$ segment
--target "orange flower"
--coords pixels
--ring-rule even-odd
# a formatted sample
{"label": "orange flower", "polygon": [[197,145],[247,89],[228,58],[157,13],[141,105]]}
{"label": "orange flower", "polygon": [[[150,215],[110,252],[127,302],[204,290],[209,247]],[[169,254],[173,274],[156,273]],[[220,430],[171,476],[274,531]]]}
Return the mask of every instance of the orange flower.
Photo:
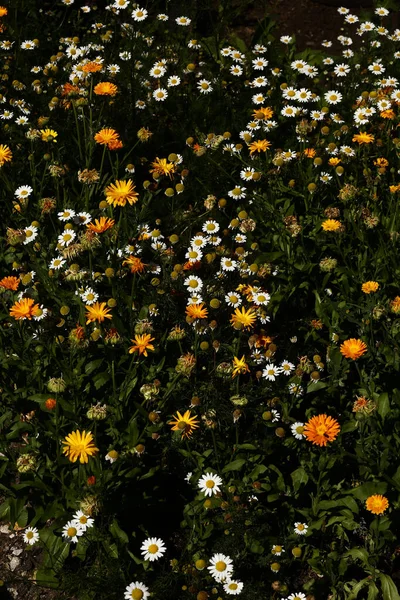
{"label": "orange flower", "polygon": [[380,114],[381,117],[385,119],[389,119],[391,120],[395,118],[395,111],[394,113],[393,109],[389,109],[382,111]]}
{"label": "orange flower", "polygon": [[141,356],[143,353],[146,358],[148,356],[147,351],[148,350],[154,351],[154,346],[150,343],[155,339],[149,334],[145,334],[141,335],[137,335],[131,341],[134,345],[128,349],[130,354],[138,351]]}
{"label": "orange flower", "polygon": [[306,436],[307,440],[318,446],[326,446],[328,442],[334,441],[340,431],[340,427],[337,420],[325,414],[313,416],[307,423],[304,428],[304,435]]}
{"label": "orange flower", "polygon": [[325,231],[336,231],[340,229],[341,227],[341,222],[335,219],[326,219],[322,224],[322,229]]}
{"label": "orange flower", "polygon": [[10,290],[15,291],[19,288],[20,279],[14,276],[9,276],[2,278],[0,281],[0,287]]}
{"label": "orange flower", "polygon": [[379,168],[386,168],[389,164],[388,160],[384,158],[380,157],[375,160],[373,164]]}
{"label": "orange flower", "polygon": [[274,113],[273,109],[269,107],[258,107],[253,113],[253,118],[256,120],[267,120],[271,119]]}
{"label": "orange flower", "polygon": [[203,319],[207,318],[208,314],[208,309],[204,307],[204,303],[199,303],[197,304],[192,304],[187,306],[186,309],[186,315],[189,317],[193,319]]}
{"label": "orange flower", "polygon": [[172,180],[172,174],[176,171],[176,166],[173,162],[168,162],[166,158],[159,159],[161,158],[156,157],[155,161],[151,163],[152,169],[149,169],[149,172],[153,174],[157,179],[164,175],[168,175]]}
{"label": "orange flower", "polygon": [[303,152],[306,157],[310,158],[314,158],[316,155],[316,151],[312,148],[305,148]]}
{"label": "orange flower", "polygon": [[6,16],[8,13],[8,11],[6,7],[2,6],[0,6],[0,17]]}
{"label": "orange flower", "polygon": [[361,288],[364,293],[367,294],[373,293],[377,291],[379,287],[379,283],[378,283],[374,281],[369,281],[362,284]]}
{"label": "orange flower", "polygon": [[123,144],[121,140],[115,140],[117,141],[113,141],[109,142],[108,147],[109,150],[115,151],[121,149],[123,146]]}
{"label": "orange flower", "polygon": [[368,144],[373,142],[375,138],[374,139],[374,135],[365,133],[366,132],[360,132],[360,133],[353,136],[352,141],[360,144]]}
{"label": "orange flower", "polygon": [[93,91],[97,95],[111,96],[115,96],[117,94],[118,88],[115,84],[108,82],[100,82],[95,86]]}
{"label": "orange flower", "polygon": [[376,494],[367,498],[366,503],[366,509],[372,513],[378,515],[383,514],[388,507],[389,503],[386,497],[378,494]]}
{"label": "orange flower", "polygon": [[34,304],[34,300],[30,298],[22,298],[21,300],[14,303],[10,310],[9,314],[17,320],[27,319],[31,320],[33,316],[35,316],[40,308],[38,304]]}
{"label": "orange flower", "polygon": [[110,309],[106,307],[106,302],[96,302],[92,305],[86,305],[85,307],[87,311],[86,316],[87,319],[86,324],[96,321],[100,323],[106,319],[110,319],[113,317],[109,314]]}
{"label": "orange flower", "polygon": [[335,157],[331,157],[328,162],[330,166],[337,166],[341,161],[341,159]]}
{"label": "orange flower", "polygon": [[362,356],[367,350],[367,345],[362,341],[358,339],[352,338],[343,342],[340,347],[340,351],[342,355],[346,358],[353,359],[351,360],[356,360]]}
{"label": "orange flower", "polygon": [[[395,299],[390,302],[390,308],[392,312],[396,314],[399,313],[400,313],[400,296],[396,296]],[[1,281],[0,284],[1,286]]]}
{"label": "orange flower", "polygon": [[86,227],[91,231],[99,234],[104,232],[113,227],[115,223],[115,220],[107,217],[102,216],[100,219],[95,219],[95,223],[89,223]]}
{"label": "orange flower", "polygon": [[138,194],[135,189],[135,185],[133,184],[132,180],[117,180],[115,184],[111,184],[105,188],[106,199],[109,204],[115,206],[125,206],[127,202],[131,205],[137,203]]}
{"label": "orange flower", "polygon": [[112,142],[119,140],[119,134],[114,129],[110,128],[104,128],[99,131],[99,132],[95,134],[94,139],[98,144],[103,145],[107,145],[107,146]]}
{"label": "orange flower", "polygon": [[5,162],[10,162],[12,159],[12,153],[10,149],[7,145],[1,144],[0,147],[0,167],[2,167],[3,166]]}
{"label": "orange flower", "polygon": [[127,265],[130,267],[131,273],[141,273],[145,271],[146,264],[144,264],[140,258],[135,256],[131,255],[123,262],[123,265]]}
{"label": "orange flower", "polygon": [[255,153],[256,152],[264,152],[271,146],[271,142],[270,142],[265,139],[264,140],[260,140],[252,142],[248,147],[249,147],[250,153],[251,155]]}
{"label": "orange flower", "polygon": [[49,410],[53,410],[56,406],[57,402],[56,400],[52,398],[48,398],[45,402],[45,407]]}
{"label": "orange flower", "polygon": [[86,73],[93,73],[101,71],[103,67],[100,63],[93,61],[91,61],[87,63],[82,67],[82,71]]}

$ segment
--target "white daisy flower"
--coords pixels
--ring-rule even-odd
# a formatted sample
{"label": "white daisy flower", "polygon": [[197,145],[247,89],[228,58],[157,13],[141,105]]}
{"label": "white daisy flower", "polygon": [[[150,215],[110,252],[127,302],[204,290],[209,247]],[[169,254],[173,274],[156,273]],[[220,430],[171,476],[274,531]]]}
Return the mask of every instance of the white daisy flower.
{"label": "white daisy flower", "polygon": [[269,381],[275,381],[276,377],[281,373],[281,368],[271,363],[267,363],[262,373],[263,377]]}
{"label": "white daisy flower", "polygon": [[203,282],[202,281],[199,277],[192,275],[191,275],[184,280],[184,285],[188,287],[189,288],[191,292],[197,292],[201,290],[203,286]]}
{"label": "white daisy flower", "polygon": [[202,79],[198,82],[197,87],[202,94],[206,94],[210,93],[213,89],[211,82],[205,79]]}
{"label": "white daisy flower", "polygon": [[298,107],[290,105],[288,105],[282,109],[281,112],[282,115],[288,117],[296,117],[297,114],[299,109]]}
{"label": "white daisy flower", "polygon": [[293,38],[291,37],[293,36],[285,35],[280,37],[280,41],[285,44],[290,44]]}
{"label": "white daisy flower", "polygon": [[191,247],[199,249],[199,248],[203,248],[207,243],[208,239],[206,236],[198,235],[192,238],[190,242],[191,246]]}
{"label": "white daisy flower", "polygon": [[164,66],[156,64],[156,65],[153,66],[149,73],[150,76],[156,78],[162,77],[166,72],[166,68]]}
{"label": "white daisy flower", "polygon": [[149,589],[141,582],[136,581],[131,583],[126,588],[124,596],[125,600],[146,600],[150,597]]}
{"label": "white daisy flower", "polygon": [[349,65],[343,63],[335,66],[334,71],[335,75],[339,77],[345,77],[350,71],[351,70]]}
{"label": "white daisy flower", "polygon": [[289,376],[294,369],[295,368],[294,364],[286,360],[283,360],[280,366],[281,370],[281,371],[284,375]]}
{"label": "white daisy flower", "polygon": [[198,486],[203,493],[207,496],[211,496],[216,494],[221,491],[220,487],[223,483],[222,479],[217,475],[213,474],[209,472],[202,476],[198,482]]}
{"label": "white daisy flower", "polygon": [[271,423],[279,421],[281,417],[281,414],[275,409],[274,409],[271,410],[272,416]]}
{"label": "white daisy flower", "polygon": [[85,212],[79,212],[77,215],[80,224],[85,225],[91,222],[92,218],[92,217],[89,213]]}
{"label": "white daisy flower", "polygon": [[181,81],[180,77],[176,75],[172,75],[168,78],[167,82],[167,86],[170,87],[174,87],[179,85]]}
{"label": "white daisy flower", "polygon": [[238,76],[242,75],[243,71],[243,69],[240,65],[236,64],[235,64],[230,67],[230,73],[235,76]]}
{"label": "white daisy flower", "polygon": [[70,229],[66,229],[62,234],[58,236],[58,242],[61,246],[65,247],[70,245],[73,241],[75,239],[76,235],[74,231]]}
{"label": "white daisy flower", "polygon": [[240,178],[246,181],[251,181],[252,179],[253,174],[255,173],[255,169],[253,168],[246,168],[240,172]]}
{"label": "white daisy flower", "polygon": [[58,256],[58,257],[53,258],[49,265],[49,269],[57,270],[64,266],[66,262],[62,257]]}
{"label": "white daisy flower", "polygon": [[324,97],[326,101],[330,104],[336,104],[340,102],[342,100],[343,96],[341,93],[335,90],[330,90],[324,94]]}
{"label": "white daisy flower", "polygon": [[231,306],[235,308],[239,307],[242,303],[242,299],[237,292],[229,292],[228,293],[225,297],[225,300],[229,306]]}
{"label": "white daisy flower", "polygon": [[383,7],[379,7],[375,9],[375,14],[377,14],[379,16],[387,16],[389,14],[389,10]]}
{"label": "white daisy flower", "polygon": [[222,257],[221,260],[221,269],[224,271],[234,271],[237,267],[237,261],[232,260],[226,257]]}
{"label": "white daisy flower", "polygon": [[224,585],[223,588],[226,593],[230,595],[236,595],[240,594],[243,588],[243,582],[241,582],[237,580],[233,580],[229,579]]}
{"label": "white daisy flower", "polygon": [[299,90],[297,90],[296,95],[296,100],[299,102],[303,103],[309,101],[312,97],[312,93],[311,91],[306,89],[307,88],[302,88]]}
{"label": "white daisy flower", "polygon": [[202,301],[203,303],[203,297],[199,294],[194,294],[188,298],[187,305],[198,304],[200,304]]}
{"label": "white daisy flower", "polygon": [[37,528],[29,527],[25,529],[23,536],[24,542],[27,544],[32,545],[39,541],[39,533]]}
{"label": "white daisy flower", "polygon": [[304,430],[304,423],[300,422],[295,422],[295,423],[291,425],[291,429],[293,436],[297,439],[301,440],[305,437]]}
{"label": "white daisy flower", "polygon": [[282,546],[278,545],[273,545],[271,551],[275,556],[281,556],[285,551],[285,550]]}
{"label": "white daisy flower", "polygon": [[30,225],[32,226],[29,226],[24,229],[25,237],[23,244],[26,245],[30,243],[37,237],[38,233],[38,228],[34,226]]}
{"label": "white daisy flower", "polygon": [[202,251],[197,248],[195,248],[191,247],[185,255],[185,259],[186,258],[191,262],[195,262],[200,261],[203,255]]}
{"label": "white daisy flower", "polygon": [[145,561],[149,560],[151,562],[159,559],[165,553],[166,549],[163,541],[159,538],[152,537],[154,538],[147,538],[143,543],[141,547],[141,553],[144,557]]}
{"label": "white daisy flower", "polygon": [[148,15],[148,11],[146,9],[142,8],[136,8],[132,13],[132,18],[136,21],[138,22],[142,21],[146,19]]}
{"label": "white daisy flower", "polygon": [[300,592],[296,592],[288,596],[287,600],[306,600],[306,596],[305,594]]}
{"label": "white daisy flower", "polygon": [[94,519],[86,515],[83,511],[79,510],[73,516],[73,521],[74,521],[81,527],[85,530],[88,528],[92,527],[94,523]]}
{"label": "white daisy flower", "polygon": [[258,77],[252,81],[250,85],[253,87],[263,87],[267,85],[268,85],[268,79],[264,76],[260,76]]}
{"label": "white daisy flower", "polygon": [[58,219],[61,221],[68,221],[73,218],[76,214],[74,210],[70,209],[64,209],[64,210],[58,213]]}
{"label": "white daisy flower", "polygon": [[211,220],[209,220],[204,223],[202,227],[202,231],[207,233],[210,234],[214,234],[218,232],[220,228],[219,224],[215,221]]}
{"label": "white daisy flower", "polygon": [[157,102],[162,101],[164,101],[168,96],[168,92],[163,88],[158,88],[152,93],[153,97]]}
{"label": "white daisy flower", "polygon": [[192,472],[188,472],[184,479],[187,483],[190,483],[190,480],[193,474]]}
{"label": "white daisy flower", "polygon": [[189,26],[192,20],[187,17],[183,16],[180,17],[177,17],[175,20],[178,25],[185,26]]}
{"label": "white daisy flower", "polygon": [[246,196],[246,187],[237,186],[228,192],[228,196],[236,200],[245,198]]}
{"label": "white daisy flower", "polygon": [[19,199],[24,199],[29,197],[33,191],[32,187],[25,185],[19,187],[15,190],[14,195]]}
{"label": "white daisy flower", "polygon": [[268,293],[260,291],[253,294],[252,299],[252,301],[258,306],[263,305],[267,306],[270,300],[270,296]]}
{"label": "white daisy flower", "polygon": [[298,534],[299,535],[305,535],[307,531],[308,527],[308,525],[304,523],[298,522],[297,521],[294,525],[294,533]]}
{"label": "white daisy flower", "polygon": [[75,521],[71,519],[63,528],[63,536],[67,542],[74,543],[78,543],[78,538],[84,534],[84,529]]}
{"label": "white daisy flower", "polygon": [[212,576],[219,582],[229,579],[233,571],[233,562],[231,558],[225,555],[217,553],[219,554],[214,554],[210,561],[211,564],[207,568]]}
{"label": "white daisy flower", "polygon": [[252,65],[255,70],[263,70],[267,65],[268,67],[268,61],[262,57],[255,59],[252,60]]}

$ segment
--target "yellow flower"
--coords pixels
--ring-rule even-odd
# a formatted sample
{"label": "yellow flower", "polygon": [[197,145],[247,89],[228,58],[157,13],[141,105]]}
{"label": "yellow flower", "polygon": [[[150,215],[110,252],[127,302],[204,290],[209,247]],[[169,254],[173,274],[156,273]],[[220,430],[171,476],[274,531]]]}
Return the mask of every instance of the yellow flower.
{"label": "yellow flower", "polygon": [[12,153],[9,147],[6,145],[1,144],[0,147],[0,167],[4,165],[5,162],[10,162],[12,159]]}
{"label": "yellow flower", "polygon": [[115,84],[108,82],[100,82],[95,86],[93,91],[97,95],[115,96],[118,90],[118,88]]}
{"label": "yellow flower", "polygon": [[365,133],[366,132],[360,132],[360,133],[353,136],[352,141],[360,144],[368,144],[373,142],[375,138],[374,139],[374,135]]}
{"label": "yellow flower", "polygon": [[141,273],[145,271],[146,264],[144,264],[140,258],[135,256],[131,255],[124,262],[123,260],[123,265],[127,265],[130,267],[131,273]]}
{"label": "yellow flower", "polygon": [[378,515],[383,514],[388,507],[389,503],[386,497],[378,494],[376,494],[367,498],[366,503],[366,509],[372,513]]}
{"label": "yellow flower", "polygon": [[186,309],[186,315],[191,318],[194,319],[203,319],[207,318],[208,314],[208,309],[204,307],[204,303],[198,303],[196,304],[192,304],[187,306]]}
{"label": "yellow flower", "polygon": [[192,418],[190,410],[187,410],[182,416],[178,410],[177,415],[173,417],[176,420],[168,422],[169,425],[173,425],[172,431],[176,431],[180,430],[182,433],[182,437],[189,437],[192,433],[195,428],[198,428],[199,421],[193,416]]}
{"label": "yellow flower", "polygon": [[40,309],[39,305],[34,303],[34,300],[30,298],[22,298],[21,300],[14,303],[10,310],[9,314],[17,320],[30,319],[37,314]]}
{"label": "yellow flower", "polygon": [[8,9],[6,7],[2,6],[0,6],[0,17],[6,16],[8,13]]}
{"label": "yellow flower", "polygon": [[364,293],[367,294],[373,293],[377,291],[379,287],[379,283],[378,283],[374,281],[369,281],[362,284],[361,288]]}
{"label": "yellow flower", "polygon": [[341,226],[341,222],[335,219],[326,219],[322,224],[322,229],[325,231],[336,231],[340,229],[342,225]]}
{"label": "yellow flower", "polygon": [[134,344],[129,350],[130,355],[131,354],[138,351],[141,356],[143,353],[146,358],[148,356],[147,351],[148,350],[154,351],[154,346],[150,343],[155,339],[149,334],[145,334],[141,335],[137,335],[130,341]]}
{"label": "yellow flower", "polygon": [[55,142],[56,144],[56,138],[58,135],[58,133],[51,129],[47,128],[42,130],[41,131],[41,137],[42,141],[47,142]]}
{"label": "yellow flower", "polygon": [[373,164],[379,168],[386,168],[389,164],[388,160],[384,158],[380,157],[375,160]]}
{"label": "yellow flower", "polygon": [[113,317],[109,314],[110,309],[106,307],[106,302],[99,303],[101,302],[96,302],[92,305],[86,305],[85,307],[87,311],[86,316],[87,319],[86,324],[96,321],[100,323],[106,319],[110,319]]}
{"label": "yellow flower", "polygon": [[117,180],[115,184],[111,184],[105,189],[106,199],[109,204],[115,206],[125,206],[128,201],[130,205],[137,203],[138,194],[135,189],[134,183],[130,180]]}
{"label": "yellow flower", "polygon": [[253,118],[256,120],[267,120],[271,119],[274,113],[273,109],[269,107],[258,107],[253,113]]}
{"label": "yellow flower", "polygon": [[351,360],[356,360],[362,356],[367,350],[367,345],[361,340],[352,338],[343,342],[340,347],[340,351],[342,355],[346,358],[353,359]]}
{"label": "yellow flower", "polygon": [[152,169],[149,169],[149,172],[153,174],[157,179],[163,175],[168,175],[172,180],[172,174],[175,172],[176,168],[175,164],[169,162],[164,158],[161,159],[157,157],[151,164]]}
{"label": "yellow flower", "polygon": [[253,326],[256,319],[256,315],[255,310],[251,308],[246,311],[243,306],[242,309],[236,308],[235,311],[230,320],[233,326],[237,329],[249,329]]}
{"label": "yellow flower", "polygon": [[71,432],[68,436],[66,436],[63,442],[64,446],[63,449],[63,453],[68,457],[71,462],[76,462],[79,457],[79,459],[81,464],[88,463],[88,458],[96,454],[100,450],[94,446],[92,433],[85,431],[81,432],[77,429],[75,432]]}
{"label": "yellow flower", "polygon": [[271,146],[271,142],[270,142],[265,139],[264,140],[260,140],[252,142],[248,147],[249,147],[250,153],[251,155],[255,153],[256,152],[264,152]]}
{"label": "yellow flower", "polygon": [[251,371],[250,370],[245,360],[245,358],[244,354],[240,360],[237,356],[233,358],[233,364],[234,368],[232,372],[232,378],[234,378],[238,375],[240,374],[244,374]]}
{"label": "yellow flower", "polygon": [[[390,308],[392,312],[396,314],[399,313],[400,313],[400,296],[396,296],[395,299],[390,302]],[[1,286],[1,281],[0,284]]]}

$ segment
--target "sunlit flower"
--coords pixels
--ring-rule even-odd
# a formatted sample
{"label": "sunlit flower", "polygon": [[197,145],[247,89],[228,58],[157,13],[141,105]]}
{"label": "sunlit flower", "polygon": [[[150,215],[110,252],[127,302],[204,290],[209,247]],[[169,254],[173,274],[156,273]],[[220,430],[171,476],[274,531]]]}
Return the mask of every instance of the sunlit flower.
{"label": "sunlit flower", "polygon": [[9,314],[17,320],[31,319],[37,314],[40,309],[39,305],[34,303],[34,300],[30,298],[22,298],[22,299],[14,303],[10,310]]}
{"label": "sunlit flower", "polygon": [[136,335],[134,339],[130,339],[133,344],[129,349],[130,354],[137,352],[141,355],[143,354],[146,358],[148,355],[146,350],[154,351],[154,346],[150,343],[156,339],[152,337],[151,334],[145,334],[141,335]]}
{"label": "sunlit flower", "polygon": [[328,219],[324,221],[323,222],[321,226],[324,231],[337,231],[342,227],[341,222],[335,219]]}
{"label": "sunlit flower", "polygon": [[295,423],[291,425],[291,430],[294,437],[301,440],[304,439],[305,435],[304,430],[304,423],[300,422]]}
{"label": "sunlit flower", "polygon": [[199,421],[197,421],[195,416],[191,416],[190,410],[188,410],[182,415],[178,410],[176,416],[173,417],[175,420],[168,422],[169,425],[173,425],[172,431],[181,431],[182,437],[190,437],[192,434],[194,429],[199,427],[198,426]]}
{"label": "sunlit flower", "polygon": [[148,171],[158,178],[164,175],[169,176],[172,180],[172,174],[176,171],[176,166],[173,162],[169,162],[164,158],[161,159],[157,157],[151,164],[151,169]]}
{"label": "sunlit flower", "polygon": [[203,319],[207,318],[208,314],[208,309],[205,307],[203,302],[199,303],[193,303],[186,307],[186,315],[191,318],[194,319]]}
{"label": "sunlit flower", "polygon": [[328,442],[334,441],[340,431],[340,427],[337,420],[325,414],[313,416],[307,423],[304,428],[304,433],[307,440],[318,446],[326,446]]}
{"label": "sunlit flower", "polygon": [[161,539],[157,538],[147,538],[143,543],[141,547],[141,554],[144,555],[144,559],[145,561],[149,560],[151,562],[159,559],[165,553],[166,549],[164,543]]}
{"label": "sunlit flower", "polygon": [[149,589],[141,582],[135,581],[137,582],[132,582],[128,587],[127,585],[124,595],[124,600],[146,600],[150,597]]}
{"label": "sunlit flower", "polygon": [[99,219],[95,219],[94,223],[88,223],[86,226],[89,230],[99,234],[104,232],[113,227],[115,223],[115,220],[107,217],[100,217]]}
{"label": "sunlit flower", "polygon": [[2,167],[6,162],[10,162],[12,159],[12,153],[10,149],[7,145],[1,144],[0,147],[0,167]]}
{"label": "sunlit flower", "polygon": [[294,533],[298,534],[299,535],[305,535],[307,531],[308,527],[308,525],[304,523],[303,523],[298,522],[294,523]]}
{"label": "sunlit flower", "polygon": [[248,147],[249,147],[250,153],[252,155],[256,152],[266,152],[267,149],[271,146],[271,142],[270,142],[265,139],[264,140],[260,140],[250,143]]}
{"label": "sunlit flower", "polygon": [[33,527],[29,527],[25,529],[23,537],[25,543],[29,544],[30,545],[34,545],[38,540],[39,542],[39,533],[37,528]]}
{"label": "sunlit flower", "polygon": [[242,309],[236,308],[235,313],[231,317],[230,321],[235,328],[240,329],[244,328],[245,329],[249,329],[253,326],[256,319],[256,315],[255,310],[251,308],[246,310],[243,306]]}
{"label": "sunlit flower", "polygon": [[68,436],[66,436],[63,442],[64,446],[63,449],[63,453],[68,457],[71,462],[76,462],[79,458],[80,464],[88,463],[88,459],[93,456],[98,452],[98,448],[94,444],[92,432],[89,432],[76,430],[75,432],[71,432]]}
{"label": "sunlit flower", "polygon": [[89,528],[93,526],[94,522],[94,519],[85,514],[82,510],[78,510],[73,516],[73,521],[76,521],[79,526],[79,527],[83,528],[84,531]]}
{"label": "sunlit flower", "polygon": [[373,142],[375,138],[373,134],[368,134],[364,132],[360,132],[359,134],[355,134],[352,139],[353,142],[356,142],[361,145],[362,144],[368,144]]}
{"label": "sunlit flower", "polygon": [[110,319],[113,317],[109,314],[110,309],[106,307],[106,302],[96,302],[92,305],[85,306],[86,310],[86,320],[87,318],[86,324],[97,321],[100,323],[106,319]]}
{"label": "sunlit flower", "polygon": [[221,478],[217,475],[208,472],[200,478],[198,482],[198,486],[205,496],[210,496],[215,495],[220,491],[220,487],[223,482]]}
{"label": "sunlit flower", "polygon": [[147,265],[138,257],[132,255],[127,258],[127,259],[123,261],[123,265],[126,265],[130,267],[131,274],[132,273],[142,273],[144,272]]}
{"label": "sunlit flower", "polygon": [[116,95],[118,91],[118,87],[114,84],[110,82],[101,82],[94,86],[93,90],[96,95],[111,96],[113,96],[112,97]]}
{"label": "sunlit flower", "polygon": [[353,359],[351,360],[356,360],[362,356],[367,350],[367,345],[359,339],[351,338],[346,340],[341,344],[340,349],[341,354],[346,358]]}
{"label": "sunlit flower", "polygon": [[55,130],[47,128],[40,131],[42,141],[47,142],[57,142],[56,137],[57,139],[58,134]]}
{"label": "sunlit flower", "polygon": [[389,503],[386,497],[378,494],[374,494],[376,495],[369,496],[366,501],[366,509],[375,515],[379,515],[383,514],[388,507]]}
{"label": "sunlit flower", "polygon": [[362,291],[366,294],[369,294],[373,293],[377,291],[379,287],[379,283],[375,281],[366,281],[368,282],[363,283],[361,287]]}
{"label": "sunlit flower", "polygon": [[232,378],[235,378],[236,376],[250,372],[250,370],[245,360],[244,354],[240,360],[237,356],[233,358],[233,365]]}
{"label": "sunlit flower", "polygon": [[105,191],[107,203],[115,207],[120,206],[124,207],[127,202],[131,205],[135,204],[138,200],[138,194],[135,189],[135,185],[133,184],[132,180],[117,180],[115,184],[111,184],[105,188]]}
{"label": "sunlit flower", "polygon": [[20,283],[20,279],[14,276],[6,276],[8,277],[3,277],[0,281],[0,288],[15,291],[18,289]]}
{"label": "sunlit flower", "polygon": [[94,139],[98,144],[103,145],[108,145],[112,142],[118,141],[119,139],[119,135],[114,129],[110,128],[104,128],[99,131],[99,132],[95,134]]}
{"label": "sunlit flower", "polygon": [[221,554],[214,554],[210,560],[210,566],[207,567],[209,571],[216,581],[220,582],[230,578],[230,576],[233,572],[233,562],[231,558],[225,555]]}

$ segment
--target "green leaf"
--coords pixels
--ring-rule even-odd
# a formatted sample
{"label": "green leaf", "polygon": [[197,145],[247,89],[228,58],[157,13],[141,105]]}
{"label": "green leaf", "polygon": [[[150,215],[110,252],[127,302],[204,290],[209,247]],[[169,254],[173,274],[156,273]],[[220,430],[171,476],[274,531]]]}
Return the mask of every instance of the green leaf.
{"label": "green leaf", "polygon": [[53,571],[49,569],[42,568],[37,570],[34,576],[36,583],[40,586],[55,589],[57,589],[59,584],[58,580],[55,575]]}
{"label": "green leaf", "polygon": [[85,373],[88,375],[89,375],[100,366],[103,361],[103,359],[102,358],[90,362],[86,365],[85,369]]}
{"label": "green leaf", "polygon": [[400,595],[399,597],[398,589],[391,577],[380,572],[381,586],[382,588],[383,600],[400,600]]}
{"label": "green leaf", "polygon": [[229,463],[222,469],[222,473],[226,473],[232,471],[239,471],[243,466],[246,462],[246,459],[239,458]]}
{"label": "green leaf", "polygon": [[379,396],[378,401],[378,406],[377,411],[382,418],[383,419],[385,419],[386,415],[390,412],[390,407],[389,398],[387,393],[383,393]]}
{"label": "green leaf", "polygon": [[360,500],[364,501],[370,496],[376,494],[385,494],[387,489],[387,484],[384,482],[368,482],[351,490],[349,493],[353,495]]}
{"label": "green leaf", "polygon": [[378,597],[379,593],[379,591],[377,587],[373,581],[370,581],[367,600],[374,600]]}
{"label": "green leaf", "polygon": [[115,518],[109,527],[110,534],[111,533],[112,534],[114,538],[118,540],[123,544],[128,544],[129,542],[129,538],[127,534],[120,528]]}
{"label": "green leaf", "polygon": [[361,561],[363,564],[368,565],[369,554],[368,553],[364,548],[354,548],[343,554],[343,558],[351,557],[355,560],[357,559]]}
{"label": "green leaf", "polygon": [[307,473],[303,467],[300,467],[291,473],[291,477],[293,482],[293,486],[295,491],[298,491],[301,485],[303,484],[307,484],[309,478]]}

